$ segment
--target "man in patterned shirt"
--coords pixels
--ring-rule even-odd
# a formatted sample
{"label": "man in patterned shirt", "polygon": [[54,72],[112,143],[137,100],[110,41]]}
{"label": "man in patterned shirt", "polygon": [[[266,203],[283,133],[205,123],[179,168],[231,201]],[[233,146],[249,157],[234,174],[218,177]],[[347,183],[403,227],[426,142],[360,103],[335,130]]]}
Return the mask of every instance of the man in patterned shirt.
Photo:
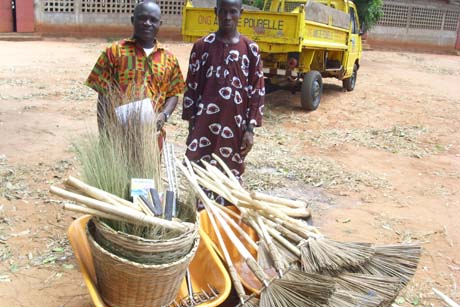
{"label": "man in patterned shirt", "polygon": [[128,103],[134,97],[139,100],[150,98],[155,111],[161,112],[157,120],[157,126],[162,127],[174,110],[178,101],[178,95],[182,93],[185,87],[183,77],[176,57],[159,45],[156,36],[162,23],[160,6],[152,1],[144,1],[137,5],[131,18],[134,31],[132,38],[122,40],[114,43],[101,54],[87,80],[85,84],[98,92],[98,125],[100,130],[103,126],[104,119],[106,115],[109,99],[118,101],[116,106]]}
{"label": "man in patterned shirt", "polygon": [[182,119],[189,121],[189,133],[186,143],[187,147],[186,156],[193,161],[206,160],[214,164],[211,154],[216,154],[223,159],[237,177],[241,176],[244,171],[244,160],[254,144],[254,127],[260,126],[262,122],[265,90],[261,58],[258,45],[238,32],[237,27],[242,11],[242,0],[217,0],[215,11],[218,21],[219,27],[217,31],[202,38],[195,43],[191,52],[186,83],[187,89],[184,95]]}

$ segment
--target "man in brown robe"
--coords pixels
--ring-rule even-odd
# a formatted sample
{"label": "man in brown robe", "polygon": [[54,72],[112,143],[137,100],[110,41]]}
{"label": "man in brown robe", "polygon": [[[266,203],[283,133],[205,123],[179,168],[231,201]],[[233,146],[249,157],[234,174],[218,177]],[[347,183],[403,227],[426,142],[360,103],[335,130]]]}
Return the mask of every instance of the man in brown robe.
{"label": "man in brown robe", "polygon": [[186,83],[188,89],[184,95],[182,119],[189,121],[189,133],[186,143],[187,147],[186,156],[192,161],[206,160],[212,164],[217,164],[211,157],[212,152],[222,158],[236,176],[240,177],[244,171],[244,160],[254,144],[254,127],[261,127],[263,112],[265,91],[261,57],[258,45],[238,32],[237,27],[242,11],[242,0],[217,0],[215,12],[218,19],[219,27],[217,31],[202,38],[195,43],[191,52]]}

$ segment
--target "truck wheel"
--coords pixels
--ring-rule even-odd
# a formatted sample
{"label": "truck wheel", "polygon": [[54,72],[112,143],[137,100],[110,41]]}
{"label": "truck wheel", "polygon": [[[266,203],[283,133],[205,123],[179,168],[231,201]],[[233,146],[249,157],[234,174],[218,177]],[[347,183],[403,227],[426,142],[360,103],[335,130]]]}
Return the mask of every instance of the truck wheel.
{"label": "truck wheel", "polygon": [[348,91],[352,91],[354,90],[357,78],[357,74],[358,68],[356,64],[355,63],[353,70],[352,76],[349,78],[343,79],[343,88]]}
{"label": "truck wheel", "polygon": [[304,79],[302,84],[301,93],[301,104],[304,109],[311,111],[316,110],[319,105],[322,93],[323,86],[321,74],[317,71],[310,71],[304,75]]}

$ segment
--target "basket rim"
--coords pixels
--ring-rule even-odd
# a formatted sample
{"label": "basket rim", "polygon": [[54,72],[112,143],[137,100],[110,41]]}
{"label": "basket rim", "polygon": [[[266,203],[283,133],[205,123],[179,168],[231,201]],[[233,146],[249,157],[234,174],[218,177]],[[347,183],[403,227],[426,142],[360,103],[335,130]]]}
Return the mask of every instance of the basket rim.
{"label": "basket rim", "polygon": [[90,219],[94,222],[96,221],[113,234],[117,234],[122,237],[135,240],[140,243],[145,244],[153,244],[172,243],[186,239],[187,235],[193,234],[198,232],[199,226],[199,219],[194,223],[194,227],[180,235],[174,238],[162,240],[157,240],[144,238],[139,236],[130,234],[119,230],[116,230],[109,226],[108,224],[101,220],[94,217]]}
{"label": "basket rim", "polygon": [[100,246],[93,237],[86,225],[86,231],[88,239],[98,250],[107,256],[113,258],[114,260],[122,262],[122,263],[132,265],[138,268],[144,269],[151,269],[155,268],[160,269],[178,265],[188,261],[188,260],[194,256],[198,248],[200,242],[200,238],[199,234],[194,240],[195,241],[193,246],[189,253],[180,259],[173,262],[162,264],[143,264],[129,260],[118,256],[109,252]]}

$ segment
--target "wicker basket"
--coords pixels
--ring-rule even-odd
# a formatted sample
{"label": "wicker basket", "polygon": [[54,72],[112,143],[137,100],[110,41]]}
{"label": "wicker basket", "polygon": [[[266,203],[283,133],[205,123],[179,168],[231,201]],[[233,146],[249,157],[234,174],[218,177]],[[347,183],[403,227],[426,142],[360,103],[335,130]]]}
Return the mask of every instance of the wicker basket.
{"label": "wicker basket", "polygon": [[113,254],[107,251],[96,242],[93,237],[95,228],[89,224],[87,229],[88,233],[88,240],[92,251],[97,279],[98,288],[103,299],[108,306],[115,307],[156,307],[167,306],[173,302],[178,292],[187,268],[194,256],[199,244],[199,237],[195,236],[193,242],[193,246],[189,253],[175,262],[158,265],[149,265],[141,264],[124,259]]}
{"label": "wicker basket", "polygon": [[192,229],[177,237],[165,240],[150,240],[115,230],[99,219],[93,218],[92,221],[95,227],[94,236],[95,241],[102,247],[111,253],[120,257],[142,264],[161,264],[173,262],[186,256],[194,246],[195,239],[198,235],[198,221]]}

